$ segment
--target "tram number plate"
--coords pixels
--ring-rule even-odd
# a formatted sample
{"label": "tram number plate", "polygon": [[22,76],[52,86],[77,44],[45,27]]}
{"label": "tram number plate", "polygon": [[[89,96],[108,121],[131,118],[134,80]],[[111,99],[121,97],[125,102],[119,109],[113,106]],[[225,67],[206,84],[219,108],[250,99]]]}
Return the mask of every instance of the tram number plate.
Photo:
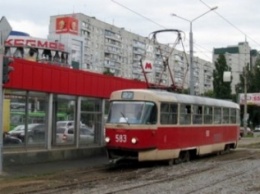
{"label": "tram number plate", "polygon": [[127,136],[124,134],[116,134],[115,137],[115,141],[118,143],[126,143],[127,141]]}

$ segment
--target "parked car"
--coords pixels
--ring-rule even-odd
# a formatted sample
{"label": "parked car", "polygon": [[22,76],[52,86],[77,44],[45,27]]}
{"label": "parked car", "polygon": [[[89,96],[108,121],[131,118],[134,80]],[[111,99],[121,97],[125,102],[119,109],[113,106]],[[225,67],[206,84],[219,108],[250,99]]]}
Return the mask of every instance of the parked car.
{"label": "parked car", "polygon": [[[240,127],[240,137],[244,137],[245,136],[245,132],[244,127]],[[247,132],[246,130],[247,135],[253,135],[254,134],[252,130],[248,127],[247,128]]]}
{"label": "parked car", "polygon": [[[75,121],[71,120],[67,120],[63,121],[57,121],[57,127],[74,127]],[[81,121],[80,123],[80,127],[84,127],[85,125],[85,123],[84,125]]]}
{"label": "parked car", "polygon": [[18,138],[10,135],[9,133],[5,132],[3,134],[3,145],[13,145],[22,144],[22,141]]}
{"label": "parked car", "polygon": [[[75,142],[75,140],[74,127],[58,127],[56,133],[56,141],[58,144],[63,143],[71,143],[71,144]],[[80,135],[79,142],[81,144],[90,144],[94,142],[94,135],[90,128],[86,127],[80,127],[79,130],[79,137]]]}
{"label": "parked car", "polygon": [[254,131],[256,132],[260,132],[260,125],[256,125]]}
{"label": "parked car", "polygon": [[[45,131],[46,129],[45,124],[39,123],[31,123],[33,124],[28,124],[28,132],[27,130],[28,138],[28,143],[43,142],[45,137]],[[25,140],[25,125],[19,125],[9,132],[10,135],[19,138],[23,143]]]}
{"label": "parked car", "polygon": [[10,131],[9,130],[9,134],[13,136],[17,136],[17,137],[22,133],[24,133],[25,126],[23,125],[19,125],[17,126]]}

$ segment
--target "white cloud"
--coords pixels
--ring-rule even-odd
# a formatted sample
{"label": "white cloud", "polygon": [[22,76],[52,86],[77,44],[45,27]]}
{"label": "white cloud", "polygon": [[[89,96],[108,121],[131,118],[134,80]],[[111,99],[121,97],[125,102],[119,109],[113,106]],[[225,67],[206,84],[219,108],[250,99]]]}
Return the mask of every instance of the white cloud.
{"label": "white cloud", "polygon": [[[186,39],[184,43],[186,46],[186,50],[189,50],[189,33],[190,29],[189,22],[170,16],[174,13],[189,20],[192,20],[209,9],[199,0],[187,0],[183,1],[177,0],[93,0],[79,0],[75,1],[67,0],[47,0],[43,1],[27,0],[20,1],[14,0],[0,1],[1,12],[10,22],[14,30],[18,30],[26,32],[33,36],[47,38],[50,16],[54,15],[78,12],[94,17],[105,22],[112,24],[143,36],[147,36],[152,32],[163,28],[163,27],[183,30],[186,34]],[[260,49],[260,36],[258,36],[260,30],[258,23],[260,19],[260,13],[259,11],[260,1],[254,0],[249,1],[225,0],[202,0],[210,6],[218,6],[218,9],[205,15],[193,22],[194,48],[195,53],[201,53],[207,56],[207,61],[211,56],[213,48],[224,47],[231,45],[235,45],[244,40],[244,33],[253,39],[247,38],[252,49]],[[196,50],[196,47],[200,47],[202,50]]]}
{"label": "white cloud", "polygon": [[22,20],[24,21],[17,21],[9,20],[11,27],[12,25],[12,30],[25,32],[30,34],[30,36],[42,38],[46,38],[48,33],[48,28],[45,27],[47,26],[41,26],[37,24],[30,21]]}

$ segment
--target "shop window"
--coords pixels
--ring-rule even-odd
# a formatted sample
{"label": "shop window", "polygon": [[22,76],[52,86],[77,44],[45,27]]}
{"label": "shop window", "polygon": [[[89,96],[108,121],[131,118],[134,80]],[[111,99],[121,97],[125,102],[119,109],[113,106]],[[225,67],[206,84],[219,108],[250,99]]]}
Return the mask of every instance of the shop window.
{"label": "shop window", "polygon": [[89,139],[86,141],[80,141],[80,145],[99,144],[101,143],[101,133],[103,133],[104,129],[103,130],[102,124],[104,120],[104,117],[102,120],[102,101],[101,99],[89,98],[82,98],[81,103],[80,118],[81,122],[85,125],[85,129],[81,129],[88,131],[88,135],[86,135],[86,137],[82,135],[82,139],[83,138]]}
{"label": "shop window", "polygon": [[[75,142],[75,133],[71,136],[69,136],[70,140],[66,135],[66,132],[68,132],[68,129],[72,129],[72,127],[74,131],[76,124],[76,98],[75,96],[61,95],[55,95],[53,101],[53,113],[52,128],[52,132],[53,142],[55,142],[55,144],[74,144]],[[59,131],[64,131],[63,135],[60,133],[56,133]]]}

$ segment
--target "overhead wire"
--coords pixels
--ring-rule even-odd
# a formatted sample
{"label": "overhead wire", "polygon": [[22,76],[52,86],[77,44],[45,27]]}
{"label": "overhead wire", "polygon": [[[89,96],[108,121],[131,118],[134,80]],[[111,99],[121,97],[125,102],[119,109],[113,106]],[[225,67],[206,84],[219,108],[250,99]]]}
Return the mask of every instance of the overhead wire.
{"label": "overhead wire", "polygon": [[[128,10],[145,19],[156,25],[166,29],[166,27],[156,22],[148,17],[145,16],[137,12],[132,9],[131,9],[124,5],[114,0],[111,0],[111,1]],[[250,36],[240,29],[227,19],[216,11],[217,10],[213,10],[214,12],[226,22],[241,33],[245,36],[247,37],[257,45],[260,46],[260,44]],[[205,52],[206,50],[206,53],[211,53],[213,52],[206,48],[196,43],[194,43],[194,46],[199,50],[201,50],[201,52],[205,57],[210,58]],[[204,4],[204,5],[210,9],[211,7],[203,1],[201,0],[199,1]],[[196,52],[194,53],[199,53],[197,52]],[[203,49],[198,49],[201,48]]]}
{"label": "overhead wire", "polygon": [[117,2],[113,0],[110,0],[113,2],[117,4],[122,7],[123,7],[128,10],[140,16],[141,17],[142,17],[151,22],[157,25],[166,29],[166,27],[160,24],[145,16],[127,7],[122,4]]}
{"label": "overhead wire", "polygon": [[[247,37],[255,43],[256,45],[260,46],[260,44],[252,38],[247,34],[240,29],[231,22],[225,18],[225,17],[220,14],[215,10],[213,10],[216,14],[230,25],[233,27],[245,36],[245,44],[247,41]],[[199,1],[204,4],[206,7],[210,8],[210,6],[203,1],[201,0]],[[250,56],[250,50],[249,53],[241,52],[238,54],[245,54],[245,57],[248,53]],[[239,59],[238,60],[240,59],[239,56],[235,56],[235,58]]]}
{"label": "overhead wire", "polygon": [[[132,9],[131,9],[128,7],[114,0],[111,0],[112,2],[122,7],[135,14],[151,22],[152,23],[165,29],[166,29],[168,28],[164,26],[145,16],[137,12]],[[200,46],[202,49],[203,47],[198,44],[194,44],[195,47],[198,48],[196,45]],[[212,53],[213,52],[207,49],[205,49],[208,53]],[[203,52],[206,57],[209,58],[205,53],[206,52]],[[211,58],[210,60],[212,60]]]}
{"label": "overhead wire", "polygon": [[[247,37],[254,42],[259,46],[260,46],[260,45],[257,41],[252,38],[247,34],[240,29],[228,20],[223,16],[220,14],[215,10],[213,10],[216,14],[229,24],[241,33]],[[204,4],[206,7],[210,8],[210,6],[201,0],[199,1]]]}
{"label": "overhead wire", "polygon": [[[120,3],[117,2],[113,0],[111,0],[111,1],[128,10],[145,19],[163,28],[167,29],[166,27],[145,16],[125,6]],[[256,44],[260,46],[260,44],[251,37],[241,30],[236,26],[224,17],[217,12],[218,11],[212,10],[220,17],[230,25],[240,32],[241,33],[247,37],[251,40]],[[208,7],[210,10],[211,8],[211,7],[201,0],[200,0],[201,2],[202,3]],[[204,48],[195,43],[194,42],[194,46],[197,48],[199,48],[195,45],[197,45],[202,48]],[[202,53],[206,56],[207,56],[204,51]],[[210,53],[212,53],[212,51],[207,51]],[[214,58],[210,59],[213,60],[213,59]],[[246,40],[245,41],[246,43]]]}

